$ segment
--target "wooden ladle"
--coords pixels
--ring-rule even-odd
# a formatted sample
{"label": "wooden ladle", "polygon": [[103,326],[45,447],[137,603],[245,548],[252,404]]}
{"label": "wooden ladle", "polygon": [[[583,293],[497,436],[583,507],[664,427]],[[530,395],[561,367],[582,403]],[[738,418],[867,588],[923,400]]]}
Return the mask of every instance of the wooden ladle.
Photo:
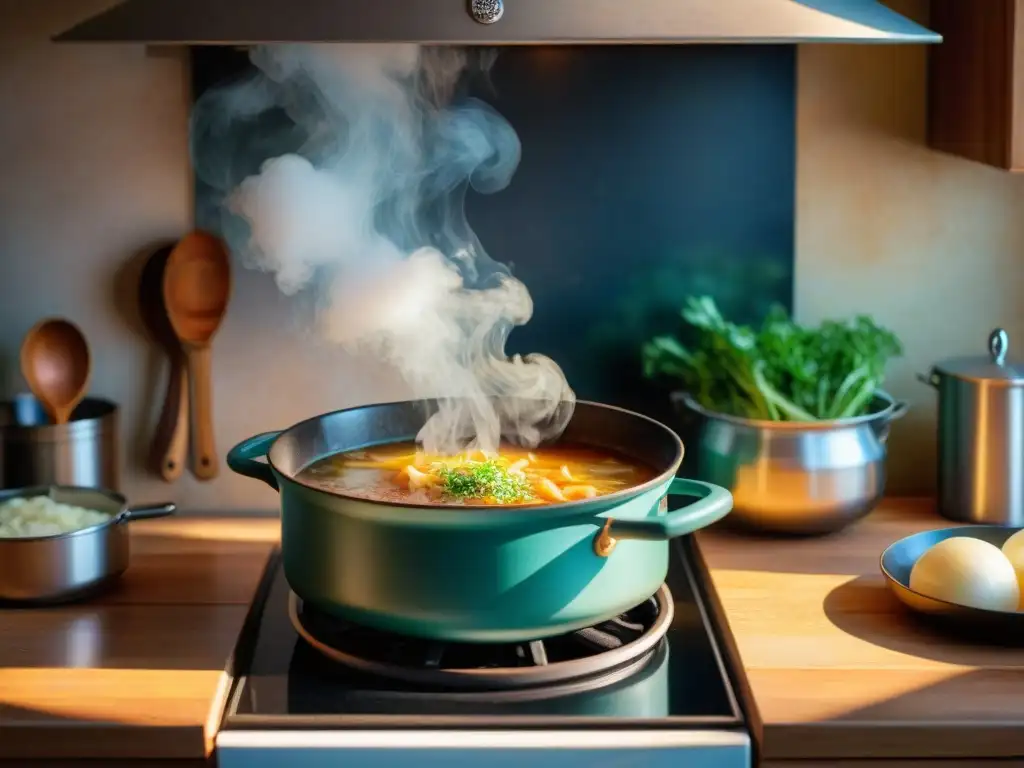
{"label": "wooden ladle", "polygon": [[20,354],[21,369],[30,389],[56,424],[67,424],[74,410],[87,394],[91,373],[91,363],[88,345],[82,333],[75,324],[63,318],[49,318],[41,321],[28,331],[22,343]]}
{"label": "wooden ladle", "polygon": [[186,356],[167,315],[163,295],[163,276],[173,246],[164,246],[150,255],[141,272],[138,289],[138,298],[140,315],[150,335],[165,351],[169,359],[169,379],[163,406],[157,425],[153,448],[153,462],[166,482],[175,482],[183,473],[188,453],[189,425],[189,382]]}
{"label": "wooden ladle", "polygon": [[208,480],[217,476],[219,467],[213,432],[211,379],[211,354],[210,343],[226,311],[231,291],[231,274],[229,257],[224,243],[216,237],[201,231],[194,231],[181,239],[169,255],[163,277],[163,298],[170,323],[186,354],[191,393],[192,415],[192,472],[198,479]]}

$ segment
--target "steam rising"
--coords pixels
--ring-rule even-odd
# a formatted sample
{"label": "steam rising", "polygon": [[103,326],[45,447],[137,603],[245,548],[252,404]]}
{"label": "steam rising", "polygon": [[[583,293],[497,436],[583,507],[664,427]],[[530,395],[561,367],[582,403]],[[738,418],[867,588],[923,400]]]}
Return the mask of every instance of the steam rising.
{"label": "steam rising", "polygon": [[533,308],[527,288],[487,255],[465,218],[464,199],[469,186],[482,193],[498,192],[509,184],[520,160],[520,144],[513,127],[483,101],[459,96],[466,74],[487,70],[493,59],[452,49],[360,44],[356,45],[284,45],[255,48],[250,56],[260,73],[250,79],[206,92],[193,113],[192,152],[198,178],[223,194],[223,234],[246,265],[272,273],[283,293],[309,295],[315,302],[317,328],[326,338],[352,351],[368,352],[392,363],[420,398],[439,398],[439,408],[428,420],[417,438],[428,452],[453,453],[466,447],[496,450],[502,436],[531,447],[562,432],[571,415],[575,397],[557,363],[541,355],[507,358],[504,347],[511,328],[529,321]]}

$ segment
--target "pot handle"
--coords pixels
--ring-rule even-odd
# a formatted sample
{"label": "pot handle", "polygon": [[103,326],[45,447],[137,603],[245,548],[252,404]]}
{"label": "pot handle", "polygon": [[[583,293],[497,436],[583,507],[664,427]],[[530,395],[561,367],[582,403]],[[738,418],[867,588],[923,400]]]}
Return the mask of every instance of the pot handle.
{"label": "pot handle", "polygon": [[879,423],[876,429],[876,435],[878,440],[882,443],[886,443],[889,437],[891,430],[892,422],[904,417],[909,410],[910,404],[905,401],[895,401],[891,412],[884,421]]}
{"label": "pot handle", "polygon": [[608,519],[602,532],[601,537],[612,536],[616,538],[655,541],[663,541],[690,533],[721,520],[733,507],[733,496],[726,488],[690,479],[674,478],[669,486],[668,495],[698,497],[697,501],[685,507],[664,514],[637,520]]}
{"label": "pot handle", "polygon": [[130,507],[125,509],[117,515],[115,522],[119,524],[140,520],[164,517],[174,514],[177,508],[174,503],[169,502],[167,503],[135,507]]}
{"label": "pot handle", "polygon": [[272,470],[268,463],[255,460],[259,458],[265,458],[271,445],[282,432],[276,431],[259,434],[245,440],[233,447],[228,453],[227,462],[230,469],[238,474],[263,481],[275,490],[279,490],[277,482]]}
{"label": "pot handle", "polygon": [[682,390],[677,390],[670,393],[670,400],[678,417],[685,420],[691,420],[699,414],[703,415],[704,411],[693,396],[689,392]]}

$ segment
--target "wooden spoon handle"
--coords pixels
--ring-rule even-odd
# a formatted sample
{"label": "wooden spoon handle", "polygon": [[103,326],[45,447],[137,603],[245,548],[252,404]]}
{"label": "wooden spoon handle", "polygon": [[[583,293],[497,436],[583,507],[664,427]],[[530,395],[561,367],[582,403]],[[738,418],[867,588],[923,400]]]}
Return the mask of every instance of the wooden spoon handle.
{"label": "wooden spoon handle", "polygon": [[212,416],[211,365],[211,351],[209,345],[200,347],[190,347],[188,353],[188,370],[191,381],[192,409],[192,471],[197,479],[208,480],[218,476],[219,464],[215,449]]}
{"label": "wooden spoon handle", "polygon": [[173,482],[179,478],[183,472],[188,452],[189,420],[189,375],[183,359],[172,363],[169,387],[169,409],[167,430],[169,434],[160,461],[160,473],[166,482]]}

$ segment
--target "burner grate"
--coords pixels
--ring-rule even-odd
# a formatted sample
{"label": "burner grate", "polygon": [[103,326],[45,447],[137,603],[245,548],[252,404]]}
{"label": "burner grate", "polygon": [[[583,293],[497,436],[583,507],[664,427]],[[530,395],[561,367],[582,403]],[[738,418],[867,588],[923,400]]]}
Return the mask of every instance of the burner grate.
{"label": "burner grate", "polygon": [[646,662],[670,626],[673,616],[673,602],[667,587],[663,585],[654,596],[618,617],[597,625],[554,637],[523,643],[446,643],[396,635],[353,624],[305,606],[294,594],[290,594],[289,613],[295,629],[306,642],[326,657],[357,670],[409,683],[460,689],[497,690],[548,685],[604,675],[629,667],[636,668]]}

